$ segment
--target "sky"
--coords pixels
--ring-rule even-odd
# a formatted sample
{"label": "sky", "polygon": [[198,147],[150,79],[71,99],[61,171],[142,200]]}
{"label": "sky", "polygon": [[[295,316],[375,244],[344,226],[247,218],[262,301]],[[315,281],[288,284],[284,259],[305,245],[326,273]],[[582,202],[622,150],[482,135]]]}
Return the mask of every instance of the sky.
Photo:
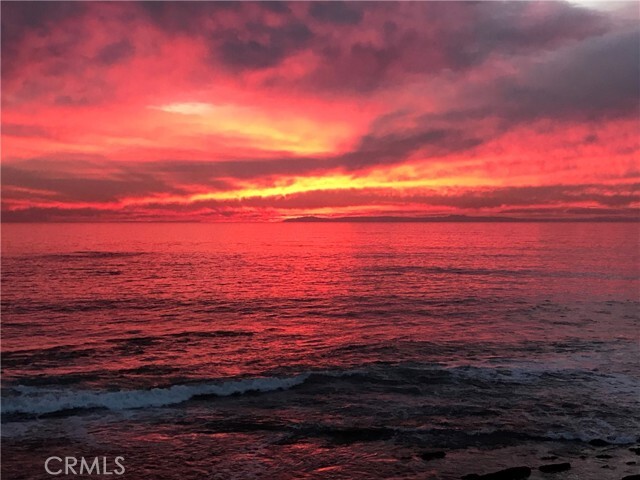
{"label": "sky", "polygon": [[193,2],[28,2],[2,2],[2,126],[2,221],[274,221],[309,215],[324,217],[379,215],[419,216],[476,215],[558,218],[611,217],[637,218],[640,204],[640,5],[634,2]]}

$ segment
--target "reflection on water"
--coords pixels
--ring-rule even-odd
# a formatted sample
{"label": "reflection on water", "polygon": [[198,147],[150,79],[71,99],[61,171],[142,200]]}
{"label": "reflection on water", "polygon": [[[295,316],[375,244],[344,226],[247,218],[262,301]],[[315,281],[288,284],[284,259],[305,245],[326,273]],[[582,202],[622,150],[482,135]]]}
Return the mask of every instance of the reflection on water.
{"label": "reflection on water", "polygon": [[[174,224],[16,225],[3,225],[2,301],[3,331],[3,447],[40,472],[43,455],[53,448],[103,450],[125,445],[139,478],[171,474],[178,458],[192,472],[218,472],[219,478],[279,475],[296,470],[298,478],[403,477],[430,474],[438,478],[501,465],[499,452],[532,457],[554,445],[584,447],[596,437],[621,445],[634,442],[640,427],[637,343],[639,274],[638,226],[634,224]],[[450,448],[447,458],[434,465],[415,457],[421,448]],[[2,467],[13,475],[13,460]]]}

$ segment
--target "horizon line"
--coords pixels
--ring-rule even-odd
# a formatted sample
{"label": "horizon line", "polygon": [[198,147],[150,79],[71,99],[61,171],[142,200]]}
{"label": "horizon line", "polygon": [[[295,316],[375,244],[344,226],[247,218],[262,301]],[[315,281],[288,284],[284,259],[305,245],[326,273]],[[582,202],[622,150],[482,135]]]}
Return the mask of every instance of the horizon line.
{"label": "horizon line", "polygon": [[296,217],[272,221],[258,220],[223,221],[191,220],[67,220],[43,221],[0,221],[0,225],[8,224],[268,224],[301,223],[640,223],[640,217],[566,218],[532,218],[506,217],[502,218],[488,217],[466,217],[460,218],[438,217],[337,217],[333,218],[313,217]]}

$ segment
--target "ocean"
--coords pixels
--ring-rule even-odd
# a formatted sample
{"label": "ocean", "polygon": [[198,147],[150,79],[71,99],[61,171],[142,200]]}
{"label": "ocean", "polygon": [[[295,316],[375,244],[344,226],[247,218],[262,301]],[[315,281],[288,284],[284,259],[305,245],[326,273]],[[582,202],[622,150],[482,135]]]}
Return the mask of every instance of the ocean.
{"label": "ocean", "polygon": [[137,224],[3,224],[2,231],[2,479],[50,478],[44,467],[47,457],[124,457],[125,478],[138,479],[401,479],[416,478],[455,479],[521,465],[533,468],[531,478],[551,478],[536,469],[546,463],[571,462],[571,469],[552,478],[605,479],[640,473],[635,452],[640,431],[639,307],[640,303],[640,225],[635,223],[411,223]]}

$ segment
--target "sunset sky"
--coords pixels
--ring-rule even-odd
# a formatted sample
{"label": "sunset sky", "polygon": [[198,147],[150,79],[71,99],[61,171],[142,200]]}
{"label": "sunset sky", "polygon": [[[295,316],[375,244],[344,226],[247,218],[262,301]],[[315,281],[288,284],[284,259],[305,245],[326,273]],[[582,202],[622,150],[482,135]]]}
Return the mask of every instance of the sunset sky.
{"label": "sunset sky", "polygon": [[406,215],[502,215],[524,217],[637,216],[640,199],[640,34],[639,3],[557,2],[235,3],[141,2],[2,2],[2,221],[275,221],[298,216]]}

